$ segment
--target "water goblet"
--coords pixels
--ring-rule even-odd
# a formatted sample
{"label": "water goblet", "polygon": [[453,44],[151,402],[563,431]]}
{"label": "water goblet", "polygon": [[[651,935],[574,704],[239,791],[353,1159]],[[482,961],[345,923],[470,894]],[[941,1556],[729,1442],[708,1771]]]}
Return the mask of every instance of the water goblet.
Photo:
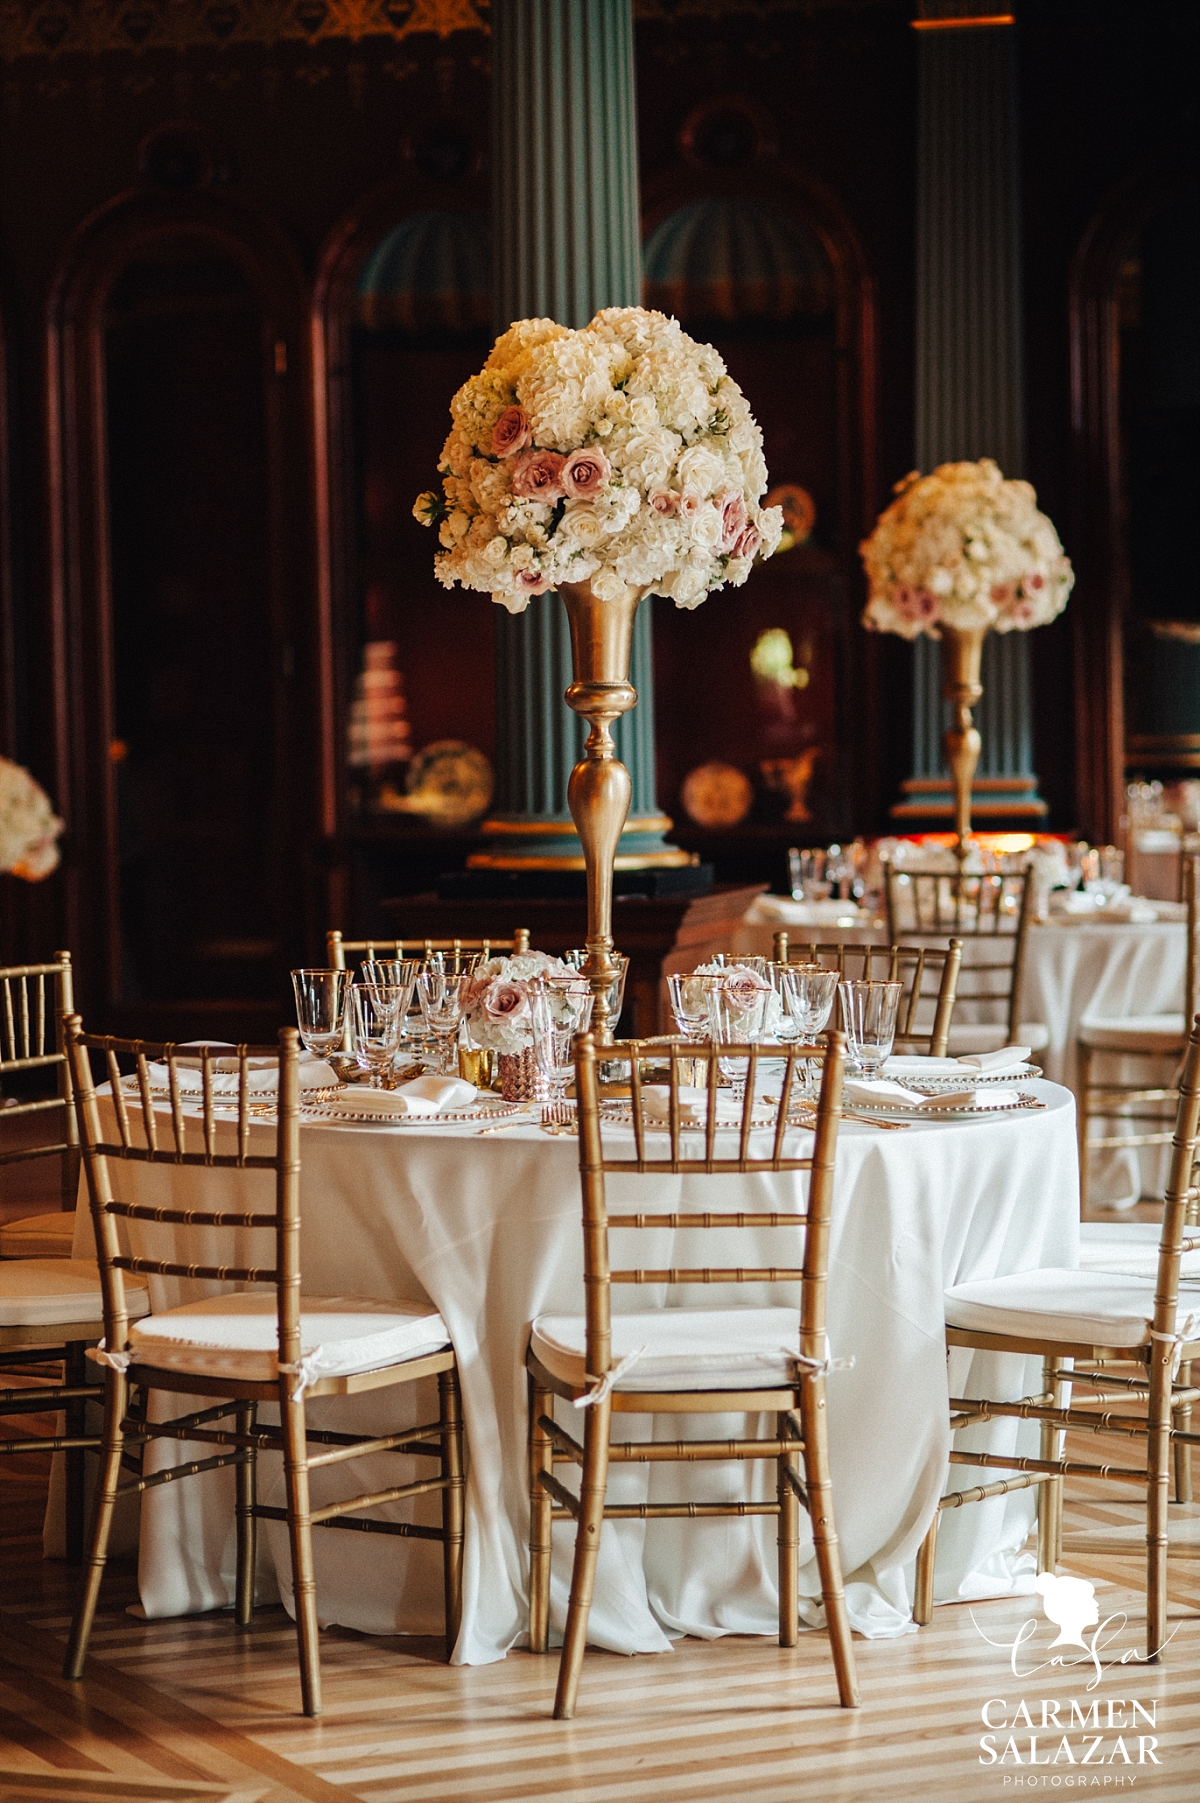
{"label": "water goblet", "polygon": [[902,982],[887,980],[843,980],[838,985],[850,1058],[858,1072],[868,1081],[875,1079],[892,1051],[899,1003],[903,989]]}
{"label": "water goblet", "polygon": [[369,1087],[377,1089],[383,1087],[383,1075],[392,1063],[398,1042],[399,1026],[403,990],[393,986],[356,984],[350,988],[355,1059],[361,1069],[369,1073]]}
{"label": "water goblet", "polygon": [[434,1037],[438,1047],[438,1068],[442,1073],[448,1070],[452,1046],[461,1024],[471,982],[467,974],[448,973],[439,957],[437,961],[431,960],[417,978],[417,997],[425,1025]]}
{"label": "water goblet", "polygon": [[[794,1037],[810,1042],[826,1027],[835,1002],[839,979],[838,972],[816,965],[798,964],[777,967],[781,981],[779,986],[785,1015]],[[809,1094],[812,1088],[812,1064],[805,1060],[803,1076],[804,1093]]]}
{"label": "water goblet", "polygon": [[300,1036],[307,1050],[315,1057],[324,1059],[337,1052],[343,1044],[346,1000],[350,977],[346,969],[302,968],[291,971]]}
{"label": "water goblet", "polygon": [[548,1087],[548,1101],[564,1102],[568,1085],[573,1075],[572,1046],[575,1035],[586,1030],[590,1021],[594,998],[584,978],[565,979],[552,977],[530,985],[528,991],[532,1021],[535,1062]]}
{"label": "water goblet", "polygon": [[710,1030],[710,1014],[709,997],[704,978],[680,973],[672,973],[667,979],[672,1013],[679,1032],[688,1040],[698,1041],[707,1037]]}
{"label": "water goblet", "polygon": [[[608,992],[608,1022],[610,1029],[615,1030],[623,1008],[625,988],[630,958],[621,954],[614,952],[609,955],[616,972]],[[562,955],[562,961],[574,970],[583,971],[588,956],[587,947],[568,948]]]}
{"label": "water goblet", "polygon": [[404,991],[398,1014],[398,1042],[402,1042],[407,1036],[409,1011],[412,1007],[416,980],[422,961],[418,959],[377,959],[363,961],[360,967],[358,980],[368,986],[393,987]]}

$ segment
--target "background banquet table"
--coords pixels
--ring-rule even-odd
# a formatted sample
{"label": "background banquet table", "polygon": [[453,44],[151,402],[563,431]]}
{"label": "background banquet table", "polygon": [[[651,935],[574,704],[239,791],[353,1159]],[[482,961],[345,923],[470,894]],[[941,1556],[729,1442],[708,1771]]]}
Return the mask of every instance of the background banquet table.
{"label": "background banquet table", "polygon": [[[1048,1079],[1074,1089],[1077,1081],[1076,1041],[1086,1017],[1124,1017],[1181,1012],[1186,956],[1186,925],[1181,917],[1147,922],[1074,916],[1030,924],[1019,1018],[1045,1024],[1050,1043],[1035,1055]],[[719,954],[771,955],[774,934],[783,927],[795,945],[810,940],[887,943],[886,923],[851,905],[795,903],[781,896],[758,896],[734,930],[673,952],[664,963],[664,974],[692,967]],[[1160,1195],[1166,1175],[1167,1147],[1093,1155],[1090,1194],[1092,1205],[1119,1207],[1136,1202],[1141,1194]],[[1118,1059],[1097,1059],[1095,1078],[1148,1082],[1151,1067],[1156,1081],[1170,1082],[1176,1059],[1124,1066]],[[1163,912],[1177,912],[1173,904],[1159,905]]]}
{"label": "background banquet table", "polygon": [[[1073,1099],[1062,1088],[1038,1084],[1045,1110],[896,1131],[846,1123],[839,1148],[829,1270],[829,1330],[833,1354],[857,1361],[829,1378],[831,1456],[852,1623],[881,1637],[908,1630],[910,1566],[945,1480],[948,1444],[942,1294],[946,1284],[1047,1264],[1076,1263],[1078,1208]],[[479,1664],[499,1658],[525,1634],[527,1498],[525,1346],[536,1314],[582,1309],[580,1206],[575,1140],[522,1127],[480,1140],[473,1128],[312,1126],[302,1131],[302,1266],[310,1293],[429,1297],[446,1319],[460,1362],[469,1450],[464,1616],[456,1661]],[[776,1631],[774,1522],[755,1520],[628,1522],[606,1528],[590,1635],[596,1643],[624,1652],[666,1650],[671,1634]],[[232,1473],[222,1471],[153,1491],[142,1499],[139,1577],[144,1612],[158,1618],[226,1605],[232,1600],[234,1542]],[[441,1631],[438,1550],[423,1542],[344,1533],[316,1534],[320,1618],[374,1633]],[[1018,1558],[1033,1512],[1028,1492],[955,1513],[942,1531],[939,1595],[988,1595],[1028,1585]],[[796,1206],[796,1175],[659,1179],[655,1206],[712,1207],[712,1183],[732,1207]],[[701,1499],[746,1484],[745,1468],[720,1465],[696,1473],[676,1467],[617,1468],[614,1501],[675,1492]],[[410,1425],[433,1414],[433,1400],[404,1390],[361,1397],[339,1407],[337,1423]],[[198,1182],[193,1172],[138,1165],[118,1173],[141,1200],[179,1205]],[[315,1477],[314,1501],[400,1480],[409,1467],[392,1458],[372,1469],[331,1468]],[[737,1253],[704,1235],[706,1262],[779,1262],[781,1234],[740,1234]],[[263,1524],[264,1583],[288,1587],[283,1528]],[[151,1256],[178,1257],[185,1229],[134,1223]],[[555,1529],[554,1619],[564,1614],[572,1534]],[[265,1180],[258,1174],[207,1172],[204,1180],[231,1199]],[[978,1375],[1021,1392],[1027,1381],[1018,1359],[999,1374],[989,1356]],[[151,1278],[156,1307],[184,1299],[182,1283]],[[721,1307],[724,1290],[671,1292],[672,1300]],[[278,1467],[263,1461],[260,1497],[281,1501]],[[708,1434],[741,1433],[744,1418],[706,1417]],[[187,1229],[190,1258],[212,1257],[202,1230]],[[159,1443],[156,1461],[188,1460],[196,1451]],[[819,1590],[810,1550],[800,1578],[803,1596]],[[663,1246],[662,1263],[695,1262],[684,1245]],[[798,1292],[778,1285],[763,1300],[784,1305]],[[652,1431],[671,1438],[680,1430],[662,1417]],[[613,1180],[615,1206],[631,1182]],[[766,1464],[755,1467],[759,1484],[772,1482]]]}

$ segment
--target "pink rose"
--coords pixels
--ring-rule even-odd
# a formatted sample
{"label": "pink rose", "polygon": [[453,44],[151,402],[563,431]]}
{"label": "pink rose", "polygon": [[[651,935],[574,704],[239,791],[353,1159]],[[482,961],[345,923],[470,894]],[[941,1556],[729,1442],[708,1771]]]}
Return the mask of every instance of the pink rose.
{"label": "pink rose", "polygon": [[481,1004],[482,1012],[488,1019],[498,1022],[512,1022],[525,1018],[529,1012],[529,1003],[525,989],[521,984],[497,978],[490,983],[484,993]]}
{"label": "pink rose", "polygon": [[753,558],[757,553],[763,541],[761,532],[753,525],[746,525],[739,535],[732,549],[732,555],[739,558]]}
{"label": "pink rose", "polygon": [[522,454],[514,468],[512,489],[515,496],[550,503],[563,497],[562,473],[567,460],[562,454],[543,450],[531,450]]}
{"label": "pink rose", "polygon": [[924,590],[915,590],[901,583],[895,593],[895,604],[902,617],[917,622],[930,621],[937,612],[937,604],[932,594]]}
{"label": "pink rose", "polygon": [[1023,578],[1022,588],[1037,593],[1044,587],[1044,578],[1039,572],[1034,572]]}
{"label": "pink rose", "polygon": [[730,1009],[740,1016],[749,1015],[760,1006],[768,988],[764,979],[749,966],[733,966],[725,975],[721,987]]}
{"label": "pink rose", "polygon": [[676,511],[680,496],[676,493],[667,489],[656,489],[647,496],[648,504],[652,510],[661,515],[668,516],[673,515]]}
{"label": "pink rose", "polygon": [[504,411],[494,425],[491,440],[492,454],[497,457],[507,457],[522,449],[529,441],[531,434],[528,418],[523,408],[515,403]]}
{"label": "pink rose", "polygon": [[728,488],[719,492],[715,498],[715,503],[721,512],[722,524],[721,536],[718,542],[717,550],[731,553],[749,523],[744,495],[734,489]]}
{"label": "pink rose", "polygon": [[1002,608],[1010,605],[1015,599],[1015,591],[1012,584],[994,584],[991,590],[991,599],[997,606]]}
{"label": "pink rose", "polygon": [[682,519],[690,521],[697,515],[704,504],[703,499],[696,490],[685,488],[678,498],[677,507],[678,514]]}
{"label": "pink rose", "polygon": [[562,470],[561,479],[563,490],[570,499],[593,500],[602,492],[611,475],[611,467],[603,451],[592,449],[576,449],[568,456]]}
{"label": "pink rose", "polygon": [[518,573],[515,578],[517,591],[522,594],[536,595],[546,592],[551,586],[550,579],[537,570],[527,570]]}

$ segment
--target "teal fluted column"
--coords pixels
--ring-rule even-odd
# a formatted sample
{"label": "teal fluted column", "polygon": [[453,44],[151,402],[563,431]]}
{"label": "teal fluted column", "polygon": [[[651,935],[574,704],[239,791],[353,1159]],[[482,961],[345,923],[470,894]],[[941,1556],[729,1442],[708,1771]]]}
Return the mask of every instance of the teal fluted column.
{"label": "teal fluted column", "polygon": [[[915,464],[925,474],[941,462],[992,457],[1009,478],[1023,474],[1024,435],[1019,236],[1019,164],[1016,35],[1012,27],[969,27],[919,32]],[[1046,813],[1033,769],[1028,635],[988,635],[983,656],[984,695],[974,714],[983,744],[972,796],[976,822],[985,826],[989,813],[1037,821]],[[894,818],[953,814],[940,744],[950,713],[941,696],[941,657],[938,643],[922,638],[915,641],[912,773]],[[947,18],[980,13],[965,0],[922,0],[921,18]]]}
{"label": "teal fluted column", "polygon": [[[602,307],[641,303],[641,267],[632,18],[632,0],[492,0],[493,322],[497,335],[520,317],[549,317],[571,327],[584,326]],[[491,843],[471,863],[507,867],[582,864],[582,850],[566,802],[567,779],[582,750],[585,728],[562,699],[573,677],[566,613],[556,594],[534,597],[524,615],[496,614],[497,784],[493,812],[484,826]],[[617,751],[632,776],[633,798],[617,864],[686,862],[661,836],[670,825],[655,800],[651,603],[643,603],[635,624],[630,675],[639,697],[637,707],[613,728]]]}

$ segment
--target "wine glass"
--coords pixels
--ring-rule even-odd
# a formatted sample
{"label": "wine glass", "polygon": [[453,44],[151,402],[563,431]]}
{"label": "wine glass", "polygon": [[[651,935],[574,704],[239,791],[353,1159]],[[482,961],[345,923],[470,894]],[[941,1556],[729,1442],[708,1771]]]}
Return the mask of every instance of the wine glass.
{"label": "wine glass", "polygon": [[466,973],[447,972],[440,958],[432,960],[418,976],[416,986],[418,1000],[425,1025],[438,1044],[438,1070],[444,1073],[448,1070],[451,1049],[461,1023],[472,980]]}
{"label": "wine glass", "polygon": [[[629,957],[613,952],[608,955],[616,973],[608,991],[608,1024],[614,1031],[623,1009],[625,988],[629,965]],[[582,972],[588,956],[586,947],[569,948],[562,955],[562,960],[572,969]]]}
{"label": "wine glass", "polygon": [[358,980],[370,987],[393,987],[404,991],[398,1012],[398,1042],[406,1038],[408,1014],[412,1003],[416,980],[423,963],[420,959],[377,959],[362,961]]}
{"label": "wine glass", "polygon": [[355,1059],[361,1069],[369,1073],[371,1088],[378,1089],[383,1087],[383,1075],[392,1062],[398,1044],[400,1019],[404,990],[395,986],[355,984],[350,988]]}
{"label": "wine glass", "polygon": [[291,971],[300,1036],[307,1050],[315,1057],[324,1059],[337,1052],[343,1044],[346,1000],[350,977],[346,969],[302,968]]}
{"label": "wine glass", "polygon": [[528,990],[532,1021],[535,1062],[548,1087],[548,1101],[561,1103],[565,1100],[567,1086],[573,1074],[572,1045],[575,1035],[585,1030],[590,1022],[594,997],[584,978],[567,979],[551,977],[530,985]]}
{"label": "wine glass", "polygon": [[672,973],[667,979],[671,1008],[678,1030],[686,1039],[696,1041],[707,1038],[710,1028],[709,996],[704,979],[681,973]]}
{"label": "wine glass", "polygon": [[[777,967],[780,993],[785,1015],[794,1037],[810,1042],[827,1026],[836,996],[839,979],[838,972],[817,965],[797,964]],[[811,1090],[812,1064],[805,1060],[803,1082],[806,1095]]]}
{"label": "wine glass", "polygon": [[902,982],[887,980],[843,980],[838,984],[850,1058],[864,1079],[870,1081],[876,1078],[893,1048],[898,1008],[903,986]]}

